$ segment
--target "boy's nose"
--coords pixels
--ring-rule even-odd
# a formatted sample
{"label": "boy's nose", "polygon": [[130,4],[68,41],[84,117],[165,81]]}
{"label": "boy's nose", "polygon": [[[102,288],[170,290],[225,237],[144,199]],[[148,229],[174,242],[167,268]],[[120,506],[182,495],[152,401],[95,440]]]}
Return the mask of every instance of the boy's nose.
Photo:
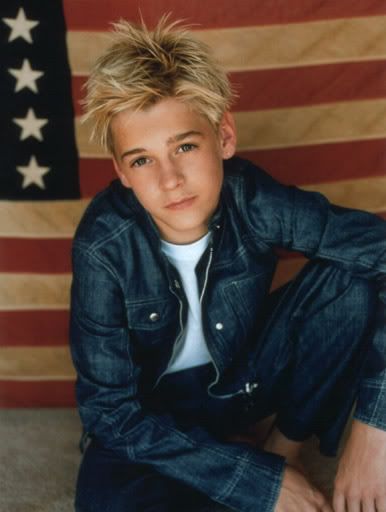
{"label": "boy's nose", "polygon": [[171,160],[167,160],[169,161],[163,163],[161,168],[160,175],[160,187],[166,190],[171,190],[177,187],[183,183],[184,179],[183,175],[180,168],[176,163]]}

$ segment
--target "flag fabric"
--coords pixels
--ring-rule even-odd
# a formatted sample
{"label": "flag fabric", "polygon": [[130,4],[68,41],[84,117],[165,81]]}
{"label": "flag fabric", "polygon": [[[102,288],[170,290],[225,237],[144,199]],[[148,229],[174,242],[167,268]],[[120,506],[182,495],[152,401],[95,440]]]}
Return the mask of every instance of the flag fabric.
{"label": "flag fabric", "polygon": [[71,78],[66,49],[64,16],[60,0],[55,0],[48,2],[30,1],[17,5],[16,1],[3,1],[0,8],[1,30],[0,92],[1,96],[0,107],[1,152],[0,157],[0,199],[30,200],[79,198],[79,190],[77,166],[77,153],[73,125],[73,109],[71,99]]}
{"label": "flag fabric", "polygon": [[[69,287],[71,281],[70,248],[74,230],[90,198],[115,178],[109,156],[88,141],[89,126],[80,124],[82,88],[93,62],[109,43],[110,23],[121,18],[139,22],[141,15],[151,27],[166,12],[190,25],[197,37],[208,43],[225,67],[239,96],[233,108],[238,130],[238,153],[263,167],[282,182],[321,192],[336,204],[363,209],[386,217],[386,0],[380,0],[274,0],[209,1],[153,0],[63,0],[63,7],[59,0],[3,0],[0,10],[0,128],[0,219],[0,406],[74,406],[74,374],[68,348]],[[275,279],[274,287],[289,279],[305,262],[300,254],[283,254]]]}

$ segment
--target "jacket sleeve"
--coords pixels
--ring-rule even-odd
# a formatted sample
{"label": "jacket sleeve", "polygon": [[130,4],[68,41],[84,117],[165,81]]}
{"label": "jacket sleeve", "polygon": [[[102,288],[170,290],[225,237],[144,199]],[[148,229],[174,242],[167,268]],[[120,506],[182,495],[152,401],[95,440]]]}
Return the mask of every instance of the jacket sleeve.
{"label": "jacket sleeve", "polygon": [[236,510],[269,512],[273,511],[279,492],[284,469],[284,461],[282,457],[256,450],[242,443],[221,443],[199,426],[186,430],[178,427],[170,415],[155,414],[145,408],[138,393],[138,379],[142,368],[133,360],[132,351],[119,278],[109,264],[80,244],[75,242],[73,252],[73,279],[71,295],[71,319],[70,332],[72,357],[77,373],[77,399],[81,418],[86,430],[94,435],[107,448],[112,450],[121,458],[129,463],[149,464],[158,472],[185,483],[207,495],[213,500]]}
{"label": "jacket sleeve", "polygon": [[[386,222],[376,215],[359,210],[346,208],[331,204],[321,193],[305,191],[293,186],[286,186],[279,183],[260,169],[246,169],[247,176],[244,192],[246,199],[244,213],[249,220],[251,229],[270,246],[278,246],[291,250],[301,252],[309,258],[321,258],[359,277],[373,281],[376,287],[378,297],[372,343],[381,356],[380,367],[386,367]],[[379,371],[375,376],[362,378],[356,412],[357,418],[376,427],[386,430],[386,370]]]}

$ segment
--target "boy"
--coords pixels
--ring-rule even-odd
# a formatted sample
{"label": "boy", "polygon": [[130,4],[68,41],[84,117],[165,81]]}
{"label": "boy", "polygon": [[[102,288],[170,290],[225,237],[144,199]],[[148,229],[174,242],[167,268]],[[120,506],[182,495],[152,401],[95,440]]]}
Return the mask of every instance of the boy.
{"label": "boy", "polygon": [[[354,401],[358,400],[351,434],[339,465],[333,503],[334,511],[386,512],[386,396],[384,320],[386,261],[386,223],[372,215],[331,205],[322,195],[279,184],[249,162],[234,157],[237,133],[229,108],[232,97],[229,82],[204,45],[164,18],[153,32],[122,22],[116,26],[116,42],[99,60],[90,76],[86,101],[87,115],[94,123],[93,137],[111,152],[118,179],[92,201],[81,222],[74,241],[71,329],[72,355],[78,373],[77,396],[82,421],[91,441],[83,457],[77,484],[76,505],[77,512],[165,511],[212,510],[215,502],[237,511],[280,512],[332,511],[331,505],[305,476],[298,458],[303,440],[316,433],[323,453],[335,456],[342,431]],[[312,260],[291,283],[272,294],[268,294],[276,262],[275,247],[301,251]],[[264,429],[259,447],[235,440],[237,434],[258,422]]]}

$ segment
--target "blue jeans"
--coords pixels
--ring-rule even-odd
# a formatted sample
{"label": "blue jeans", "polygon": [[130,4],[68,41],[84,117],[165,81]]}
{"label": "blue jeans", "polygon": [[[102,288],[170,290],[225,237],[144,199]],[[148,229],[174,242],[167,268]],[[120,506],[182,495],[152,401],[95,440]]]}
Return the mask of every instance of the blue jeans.
{"label": "blue jeans", "polygon": [[[294,280],[269,296],[263,316],[261,335],[246,354],[240,354],[238,369],[228,379],[236,379],[246,372],[258,383],[263,381],[249,396],[239,395],[229,399],[219,399],[208,395],[207,386],[213,379],[214,371],[211,364],[166,375],[153,394],[144,400],[144,407],[156,412],[170,412],[183,429],[200,424],[225,443],[228,436],[273,413],[277,414],[276,426],[290,439],[301,441],[315,434],[320,438],[320,451],[326,455],[335,456],[344,427],[358,392],[360,379],[382,369],[377,367],[377,354],[369,345],[376,294],[372,284],[322,261],[313,261],[306,265]],[[149,466],[133,465],[118,459],[112,451],[104,449],[94,438],[85,452],[78,477],[76,496],[76,512],[144,512],[197,511],[212,510],[214,502],[197,491],[157,473]]]}

